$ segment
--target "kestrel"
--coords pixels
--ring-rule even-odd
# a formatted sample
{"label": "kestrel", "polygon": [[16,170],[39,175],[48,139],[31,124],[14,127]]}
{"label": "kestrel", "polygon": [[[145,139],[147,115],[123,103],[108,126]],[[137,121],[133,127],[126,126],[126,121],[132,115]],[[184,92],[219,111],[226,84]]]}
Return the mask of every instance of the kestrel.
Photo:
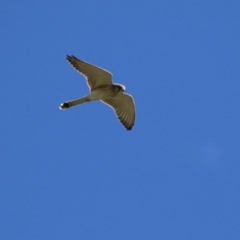
{"label": "kestrel", "polygon": [[117,116],[121,122],[127,130],[131,130],[134,124],[135,120],[135,106],[133,98],[131,95],[125,93],[125,86],[118,84],[113,84],[112,79],[112,74],[109,72],[103,69],[83,61],[79,59],[72,55],[65,57],[75,69],[85,76],[90,92],[89,94],[81,98],[63,103],[59,106],[61,110],[76,106],[84,103],[92,101],[99,100],[113,108]]}

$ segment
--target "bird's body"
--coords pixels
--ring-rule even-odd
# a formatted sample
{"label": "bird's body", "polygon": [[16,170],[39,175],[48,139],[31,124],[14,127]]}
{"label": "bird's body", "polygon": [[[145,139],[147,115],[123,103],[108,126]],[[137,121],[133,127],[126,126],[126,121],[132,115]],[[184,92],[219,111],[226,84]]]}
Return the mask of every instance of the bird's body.
{"label": "bird's body", "polygon": [[60,109],[66,109],[81,104],[92,101],[99,100],[108,105],[114,109],[119,119],[126,128],[127,130],[131,130],[132,126],[134,125],[135,119],[135,105],[132,96],[124,93],[125,89],[125,86],[118,84],[112,84],[112,74],[105,70],[91,64],[85,62],[73,56],[67,56],[67,60],[72,64],[72,66],[86,77],[88,85],[90,89],[90,93],[86,96],[78,99],[62,103],[60,106]]}

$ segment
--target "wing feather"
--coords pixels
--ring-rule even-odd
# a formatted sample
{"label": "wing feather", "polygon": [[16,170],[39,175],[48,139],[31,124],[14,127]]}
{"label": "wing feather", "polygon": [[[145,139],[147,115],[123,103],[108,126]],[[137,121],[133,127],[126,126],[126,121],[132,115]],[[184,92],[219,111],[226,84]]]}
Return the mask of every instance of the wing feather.
{"label": "wing feather", "polygon": [[109,72],[101,68],[88,63],[83,61],[72,55],[70,57],[68,54],[66,58],[74,68],[86,77],[87,83],[91,91],[92,91],[96,88],[103,85],[107,85],[112,84],[112,74]]}
{"label": "wing feather", "polygon": [[103,100],[101,101],[113,108],[117,116],[120,121],[125,127],[127,130],[131,130],[135,122],[135,106],[134,101],[131,95],[124,93],[119,93],[117,96],[109,99]]}

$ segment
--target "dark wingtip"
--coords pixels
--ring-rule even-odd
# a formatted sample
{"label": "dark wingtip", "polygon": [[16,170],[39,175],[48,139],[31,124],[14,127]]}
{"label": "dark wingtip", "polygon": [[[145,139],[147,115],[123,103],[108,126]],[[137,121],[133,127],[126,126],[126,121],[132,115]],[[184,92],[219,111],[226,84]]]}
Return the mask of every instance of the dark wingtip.
{"label": "dark wingtip", "polygon": [[126,129],[128,131],[130,131],[132,128],[134,124],[130,126],[128,126],[128,124],[122,120],[122,119],[118,117],[118,118],[123,125]]}
{"label": "dark wingtip", "polygon": [[74,59],[78,59],[73,55],[66,55],[66,59],[69,60]]}
{"label": "dark wingtip", "polygon": [[132,126],[128,126],[124,125],[128,132],[129,131],[132,129],[133,125]]}

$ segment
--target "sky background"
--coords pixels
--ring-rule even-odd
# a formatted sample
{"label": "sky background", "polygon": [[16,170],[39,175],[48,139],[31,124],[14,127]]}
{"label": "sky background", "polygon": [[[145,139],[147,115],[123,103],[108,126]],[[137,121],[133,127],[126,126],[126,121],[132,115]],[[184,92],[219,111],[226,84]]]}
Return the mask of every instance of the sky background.
{"label": "sky background", "polygon": [[[186,1],[131,0],[125,1],[116,0],[30,1],[2,0],[0,4],[0,60],[1,64],[0,107],[0,239],[15,240],[85,239],[90,240],[149,240],[170,239],[187,240],[240,239],[240,108],[240,0]],[[64,111],[59,110],[60,103],[86,95],[88,91],[85,79],[72,68],[65,58],[72,54],[81,59],[106,69],[113,73],[113,81],[126,85],[126,92],[134,96],[137,111],[136,122],[131,131],[126,131],[114,114],[113,110],[100,102],[94,102]]]}

